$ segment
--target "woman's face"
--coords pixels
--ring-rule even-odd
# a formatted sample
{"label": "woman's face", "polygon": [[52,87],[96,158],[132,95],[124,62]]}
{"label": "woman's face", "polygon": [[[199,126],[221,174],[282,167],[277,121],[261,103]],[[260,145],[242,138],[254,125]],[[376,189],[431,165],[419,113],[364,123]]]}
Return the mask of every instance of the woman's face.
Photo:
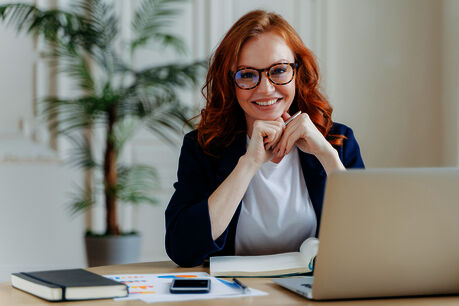
{"label": "woman's face", "polygon": [[[295,80],[293,79],[290,83],[283,85],[276,85],[270,82],[267,77],[266,71],[261,73],[261,79],[259,85],[252,89],[247,90],[241,89],[235,85],[236,95],[238,102],[245,113],[248,130],[251,131],[254,120],[267,120],[271,121],[280,118],[282,114],[288,110],[295,96]],[[237,64],[236,70],[242,67],[251,67],[259,69],[267,68],[274,64],[283,62],[294,63],[294,54],[281,37],[271,32],[267,32],[248,40],[243,46],[239,55],[239,60]]]}

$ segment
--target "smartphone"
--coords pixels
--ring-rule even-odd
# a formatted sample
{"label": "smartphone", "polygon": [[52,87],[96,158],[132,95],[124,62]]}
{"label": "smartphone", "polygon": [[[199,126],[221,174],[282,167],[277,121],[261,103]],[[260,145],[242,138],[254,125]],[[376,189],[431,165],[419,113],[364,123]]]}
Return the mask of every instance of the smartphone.
{"label": "smartphone", "polygon": [[170,292],[173,293],[209,293],[210,291],[210,279],[202,278],[183,279],[177,278],[179,279],[173,279],[173,280],[170,287]]}

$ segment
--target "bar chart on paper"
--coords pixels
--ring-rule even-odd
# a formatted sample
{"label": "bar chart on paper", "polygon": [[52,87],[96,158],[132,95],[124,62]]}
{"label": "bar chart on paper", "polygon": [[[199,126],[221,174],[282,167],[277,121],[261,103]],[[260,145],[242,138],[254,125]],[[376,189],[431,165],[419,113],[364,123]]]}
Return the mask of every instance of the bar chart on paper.
{"label": "bar chart on paper", "polygon": [[[117,300],[130,300],[139,299],[147,303],[171,301],[182,301],[206,299],[225,298],[229,298],[266,295],[267,293],[256,289],[252,289],[245,294],[239,287],[228,281],[209,276],[209,274],[204,272],[191,272],[189,273],[167,274],[132,274],[110,275],[104,275],[104,277],[126,284],[129,288],[129,296],[124,298],[116,299]],[[211,281],[211,289],[210,293],[204,294],[170,294],[169,289],[172,280],[178,278],[209,278]]]}

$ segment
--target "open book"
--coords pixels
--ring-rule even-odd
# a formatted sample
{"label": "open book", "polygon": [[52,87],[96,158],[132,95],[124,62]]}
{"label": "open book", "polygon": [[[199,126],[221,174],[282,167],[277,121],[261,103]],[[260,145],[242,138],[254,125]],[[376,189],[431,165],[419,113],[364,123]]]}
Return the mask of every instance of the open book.
{"label": "open book", "polygon": [[317,254],[319,243],[319,239],[310,237],[301,244],[299,252],[293,252],[269,255],[247,256],[219,256],[210,258],[210,273],[213,276],[228,277],[251,277],[255,276],[262,277],[269,277],[293,275],[307,273],[313,271],[314,260]]}

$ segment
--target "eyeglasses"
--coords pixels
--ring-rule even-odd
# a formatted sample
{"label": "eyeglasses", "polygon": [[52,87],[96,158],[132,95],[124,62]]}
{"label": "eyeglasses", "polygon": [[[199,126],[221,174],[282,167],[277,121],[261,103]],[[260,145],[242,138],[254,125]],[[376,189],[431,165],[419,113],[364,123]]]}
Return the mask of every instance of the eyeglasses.
{"label": "eyeglasses", "polygon": [[286,85],[292,81],[295,73],[295,69],[299,66],[295,63],[284,63],[278,63],[274,64],[267,68],[263,69],[258,69],[250,67],[243,67],[237,70],[233,75],[235,83],[240,89],[247,90],[253,89],[259,85],[261,81],[261,73],[267,70],[267,77],[272,84],[279,85]]}

